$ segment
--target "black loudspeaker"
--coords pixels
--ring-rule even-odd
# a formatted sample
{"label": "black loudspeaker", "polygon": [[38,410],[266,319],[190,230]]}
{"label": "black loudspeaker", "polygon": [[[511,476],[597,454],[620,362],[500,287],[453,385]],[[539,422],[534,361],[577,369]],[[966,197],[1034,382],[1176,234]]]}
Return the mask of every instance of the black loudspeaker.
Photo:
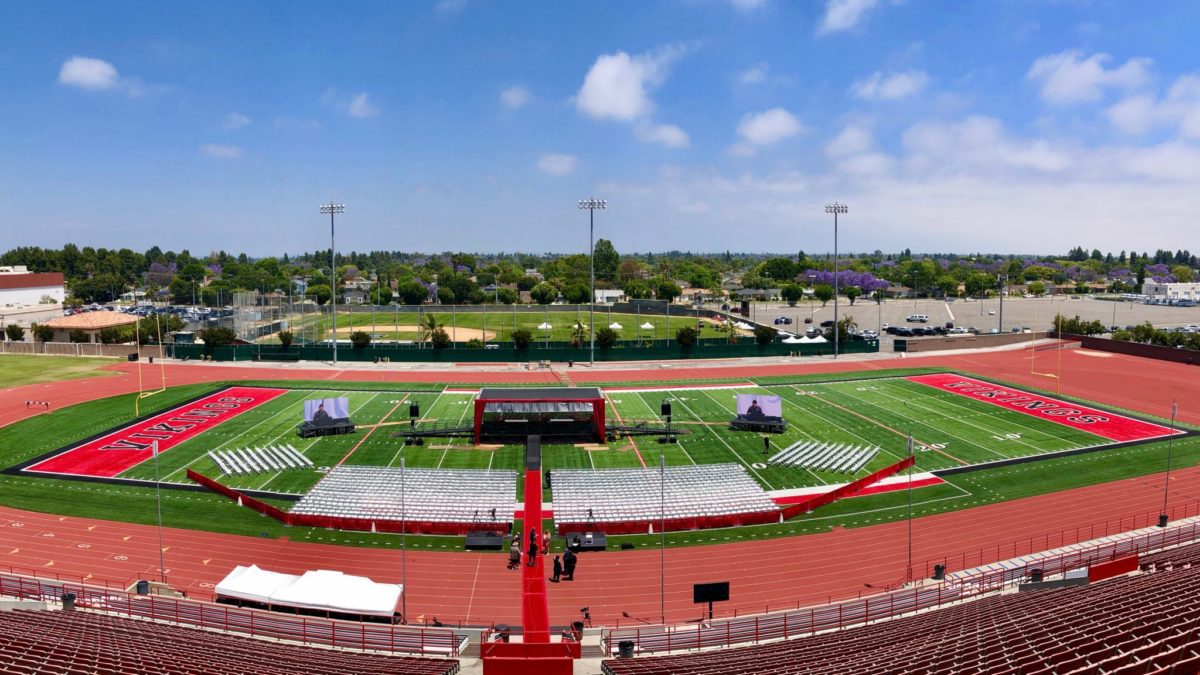
{"label": "black loudspeaker", "polygon": [[1030,571],[1030,583],[1041,583],[1043,580],[1043,570],[1039,568],[1035,568]]}
{"label": "black loudspeaker", "polygon": [[409,414],[410,418],[416,418],[420,417],[419,404],[415,402],[411,402],[409,408]]}
{"label": "black loudspeaker", "polygon": [[139,355],[138,357],[138,353],[132,353],[128,354],[127,359],[130,362],[134,362],[138,361]]}
{"label": "black loudspeaker", "polygon": [[622,542],[620,546],[620,550],[632,550],[635,548],[635,544],[631,542]]}
{"label": "black loudspeaker", "polygon": [[671,416],[671,404],[669,400],[664,400],[661,405],[661,416],[666,417]]}
{"label": "black loudspeaker", "polygon": [[933,570],[933,580],[944,580],[945,576],[945,565],[941,564],[935,564]]}

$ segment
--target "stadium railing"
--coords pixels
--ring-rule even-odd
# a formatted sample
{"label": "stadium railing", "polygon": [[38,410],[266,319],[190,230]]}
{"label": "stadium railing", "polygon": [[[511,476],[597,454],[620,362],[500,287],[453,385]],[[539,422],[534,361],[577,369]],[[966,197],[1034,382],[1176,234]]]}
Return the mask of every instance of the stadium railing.
{"label": "stadium railing", "polygon": [[192,627],[329,647],[436,656],[457,657],[466,644],[466,636],[447,629],[414,627],[403,625],[346,621],[279,613],[156,595],[141,595],[111,588],[28,577],[0,572],[0,594],[23,599],[60,602],[65,594],[73,594],[75,606],[141,619],[165,621]]}
{"label": "stadium railing", "polygon": [[633,642],[635,653],[655,653],[754,644],[769,640],[804,636],[889,619],[996,591],[1028,579],[1033,569],[1040,569],[1046,577],[1121,558],[1200,540],[1200,523],[1191,523],[1184,526],[1151,532],[1118,542],[1111,542],[1037,559],[1028,564],[966,576],[953,582],[907,589],[826,605],[769,614],[743,616],[708,622],[606,629],[602,633],[602,644],[609,654],[617,654],[620,642]]}

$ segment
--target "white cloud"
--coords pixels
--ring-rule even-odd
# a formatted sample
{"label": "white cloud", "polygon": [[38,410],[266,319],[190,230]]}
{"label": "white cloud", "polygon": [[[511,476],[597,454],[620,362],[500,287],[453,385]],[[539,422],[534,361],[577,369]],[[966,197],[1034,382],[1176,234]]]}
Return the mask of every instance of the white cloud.
{"label": "white cloud", "polygon": [[817,35],[821,35],[853,29],[878,3],[878,0],[827,0],[825,13],[817,30]]}
{"label": "white cloud", "polygon": [[873,147],[873,137],[870,131],[860,126],[852,124],[847,126],[832,140],[825,147],[826,154],[831,157],[841,157],[865,152]]}
{"label": "white cloud", "polygon": [[885,75],[878,70],[870,76],[854,83],[851,88],[852,93],[857,97],[868,101],[896,100],[916,93],[923,89],[929,82],[929,77],[925,72],[918,70],[911,70],[902,72]]}
{"label": "white cloud", "polygon": [[225,130],[235,130],[249,125],[252,121],[248,116],[235,112],[231,112],[225,117],[222,125]]}
{"label": "white cloud", "polygon": [[1130,90],[1137,88],[1149,81],[1150,77],[1148,70],[1152,62],[1149,58],[1131,58],[1118,68],[1106,69],[1105,64],[1113,59],[1108,54],[1098,53],[1085,58],[1079,50],[1069,50],[1060,53],[1044,56],[1036,60],[1027,73],[1028,80],[1039,84],[1042,98],[1051,103],[1060,105],[1095,101],[1100,99],[1107,88]]}
{"label": "white cloud", "polygon": [[242,157],[244,153],[243,149],[237,146],[230,145],[210,144],[201,145],[201,150],[205,155],[216,158],[227,159],[234,159]]}
{"label": "white cloud", "polygon": [[737,78],[741,84],[757,84],[766,81],[768,70],[768,65],[764,63],[760,63],[744,71],[739,72]]}
{"label": "white cloud", "polygon": [[519,109],[528,103],[531,97],[528,88],[522,85],[514,85],[503,90],[500,95],[500,101],[502,106],[507,109],[512,110]]}
{"label": "white cloud", "polygon": [[1141,94],[1128,97],[1108,108],[1105,113],[1112,125],[1121,131],[1130,134],[1143,134],[1160,127],[1175,127],[1179,135],[1185,138],[1200,139],[1200,75],[1185,75],[1177,79],[1163,97]]}
{"label": "white cloud", "polygon": [[1040,172],[1057,173],[1071,167],[1074,161],[1068,150],[1041,139],[1025,140],[1012,138],[997,119],[976,115],[956,123],[923,123],[912,126],[903,135],[903,145],[910,152],[908,160],[910,168],[921,171],[944,171],[968,170],[975,173],[1017,169],[1028,169]]}
{"label": "white cloud", "polygon": [[351,117],[360,118],[372,117],[377,115],[381,112],[380,108],[371,102],[366,91],[356,95],[352,98],[347,106],[347,112]]}
{"label": "white cloud", "polygon": [[748,143],[754,146],[763,146],[770,145],[787,138],[801,133],[806,130],[803,124],[794,116],[783,108],[777,107],[763,112],[744,116],[737,127],[737,133]]}
{"label": "white cloud", "polygon": [[467,3],[466,0],[438,0],[434,7],[435,11],[441,13],[453,13],[462,11],[466,7]]}
{"label": "white cloud", "polygon": [[646,54],[631,56],[623,51],[599,56],[589,70],[575,99],[577,110],[592,118],[630,121],[649,115],[655,107],[648,95],[649,90],[661,84],[669,73],[670,66],[686,51],[682,47],[670,46]]}
{"label": "white cloud", "polygon": [[637,139],[643,142],[657,143],[670,148],[687,148],[690,144],[690,137],[684,130],[677,126],[668,124],[655,124],[647,122],[642,122],[634,125],[634,134]]}
{"label": "white cloud", "polygon": [[109,62],[102,60],[88,57],[74,56],[62,64],[58,78],[58,83],[93,91],[112,89],[118,86],[119,76],[116,68]]}
{"label": "white cloud", "polygon": [[536,167],[543,172],[555,176],[563,176],[571,173],[578,167],[578,159],[571,155],[563,154],[549,153],[541,156],[536,163]]}

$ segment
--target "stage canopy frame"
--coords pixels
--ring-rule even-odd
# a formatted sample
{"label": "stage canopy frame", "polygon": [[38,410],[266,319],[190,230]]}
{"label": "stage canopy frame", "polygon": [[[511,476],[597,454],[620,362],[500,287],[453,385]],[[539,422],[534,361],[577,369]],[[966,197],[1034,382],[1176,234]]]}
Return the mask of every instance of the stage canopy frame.
{"label": "stage canopy frame", "polygon": [[484,413],[547,415],[558,413],[573,415],[590,407],[592,417],[591,424],[595,442],[604,442],[606,434],[605,413],[605,401],[599,388],[577,387],[561,387],[557,388],[483,388],[474,402],[474,432],[476,445],[483,441]]}

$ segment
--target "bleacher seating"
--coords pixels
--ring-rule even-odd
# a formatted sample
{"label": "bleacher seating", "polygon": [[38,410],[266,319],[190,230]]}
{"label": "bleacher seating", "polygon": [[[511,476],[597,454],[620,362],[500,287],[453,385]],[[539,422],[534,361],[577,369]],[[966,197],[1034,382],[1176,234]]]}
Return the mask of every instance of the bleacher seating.
{"label": "bleacher seating", "polygon": [[1200,673],[1200,619],[1193,610],[1200,605],[1200,570],[1182,568],[1124,577],[1087,586],[1000,595],[900,619],[813,636],[746,647],[670,656],[609,660],[601,665],[605,675],[684,675],[758,673],[905,673],[920,674],[961,673],[1054,674],[1079,673]]}
{"label": "bleacher seating", "polygon": [[[660,477],[659,469],[624,469],[556,470],[551,473],[555,522],[561,524],[569,523],[651,521],[661,518],[672,519],[720,516],[735,514],[776,511],[777,507],[760,485],[748,474],[743,466],[735,464],[703,464],[665,468],[665,477]],[[663,511],[663,485],[665,481],[665,515]]]}
{"label": "bleacher seating", "polygon": [[1139,564],[1142,569],[1151,569],[1167,567],[1179,567],[1200,564],[1200,543],[1173,548],[1140,557]]}
{"label": "bleacher seating", "polygon": [[239,448],[222,451],[208,451],[208,455],[215,465],[226,475],[245,475],[312,468],[313,464],[312,460],[289,444],[275,446],[271,445],[264,448]]}
{"label": "bleacher seating", "polygon": [[298,646],[83,611],[43,611],[17,610],[0,613],[0,670],[5,673],[134,673],[145,675],[184,673],[203,675],[286,675],[294,673],[339,674],[454,675],[460,668],[456,660],[374,655]]}
{"label": "bleacher seating", "polygon": [[403,483],[403,504],[401,496],[402,484],[399,468],[344,465],[333,469],[304,497],[291,508],[290,513],[376,520],[402,520],[402,514],[407,520],[458,523],[506,523],[512,520],[515,501],[516,472],[511,470],[405,469]]}
{"label": "bleacher seating", "polygon": [[823,443],[818,441],[799,441],[768,458],[768,464],[774,464],[852,474],[857,472],[867,465],[879,452],[879,448],[873,446]]}

